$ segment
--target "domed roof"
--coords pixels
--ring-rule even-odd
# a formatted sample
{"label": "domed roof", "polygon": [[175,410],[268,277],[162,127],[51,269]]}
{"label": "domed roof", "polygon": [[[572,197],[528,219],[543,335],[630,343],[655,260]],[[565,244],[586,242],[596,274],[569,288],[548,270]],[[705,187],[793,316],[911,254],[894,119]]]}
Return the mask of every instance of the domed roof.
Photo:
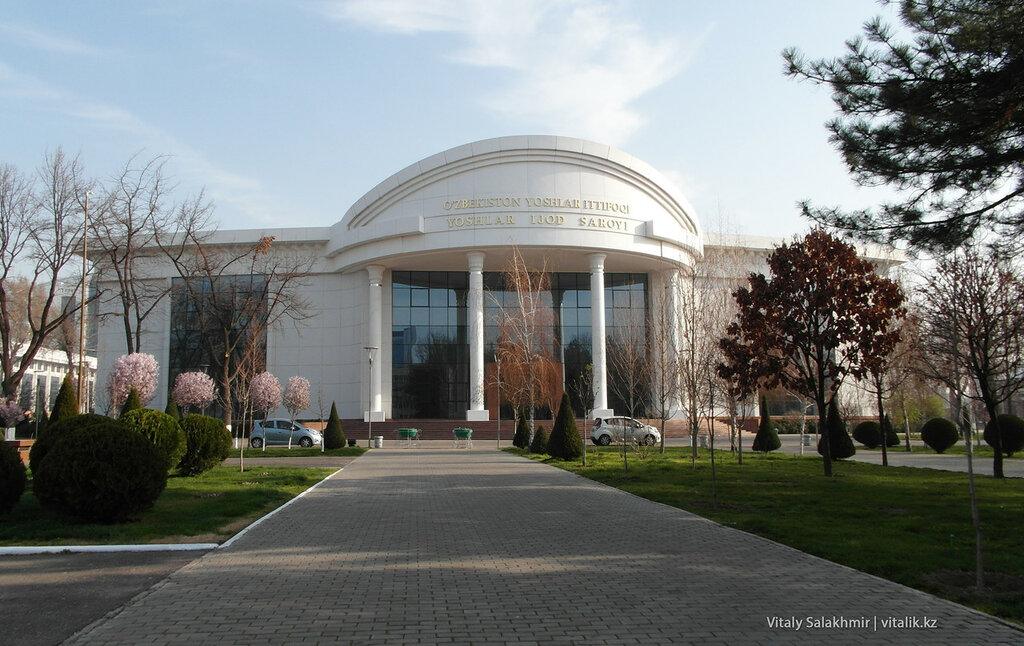
{"label": "domed roof", "polygon": [[[675,261],[701,254],[701,232],[692,207],[665,177],[641,160],[609,146],[574,138],[550,136],[513,136],[484,140],[459,146],[416,162],[388,178],[361,197],[332,229],[330,254],[353,255],[341,264],[359,263],[366,258],[421,251],[491,248],[511,245],[583,248],[654,255]],[[414,238],[404,245],[393,244],[403,238]]]}

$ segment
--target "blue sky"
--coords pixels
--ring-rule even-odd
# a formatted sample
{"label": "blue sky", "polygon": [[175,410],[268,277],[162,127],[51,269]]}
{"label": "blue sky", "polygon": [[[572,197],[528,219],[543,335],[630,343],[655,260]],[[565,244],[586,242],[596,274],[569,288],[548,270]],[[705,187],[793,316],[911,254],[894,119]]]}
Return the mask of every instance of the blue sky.
{"label": "blue sky", "polygon": [[783,77],[780,50],[794,44],[813,57],[835,56],[868,18],[894,12],[870,0],[619,1],[615,0],[131,0],[5,2],[0,9],[0,161],[31,171],[56,146],[79,155],[93,176],[109,176],[133,154],[171,156],[166,169],[184,195],[206,187],[223,229],[329,225],[339,220],[351,204],[383,179],[424,157],[478,139],[517,134],[560,134],[612,144],[658,168],[682,189],[706,229],[757,235],[789,236],[807,229],[794,204],[801,199],[853,208],[877,204],[885,194],[855,186],[830,144],[823,124],[835,111],[827,89]]}

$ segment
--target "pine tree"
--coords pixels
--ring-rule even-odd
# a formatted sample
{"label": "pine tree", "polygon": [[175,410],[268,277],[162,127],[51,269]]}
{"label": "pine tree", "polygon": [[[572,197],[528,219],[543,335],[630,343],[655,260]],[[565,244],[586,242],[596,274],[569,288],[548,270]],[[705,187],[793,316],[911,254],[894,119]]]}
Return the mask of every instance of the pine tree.
{"label": "pine tree", "polygon": [[530,442],[530,436],[525,414],[520,410],[513,440],[513,446],[523,449],[528,449]]}
{"label": "pine tree", "polygon": [[176,420],[180,420],[181,416],[175,400],[173,394],[168,397],[168,401],[164,412],[172,417]]}
{"label": "pine tree", "polygon": [[324,432],[324,436],[323,440],[325,444],[324,449],[331,450],[341,448],[346,445],[346,440],[338,414],[335,403],[333,401],[327,425]]}
{"label": "pine tree", "polygon": [[123,405],[119,414],[123,416],[126,412],[143,408],[141,402],[138,392],[134,386],[132,386],[130,392]]}
{"label": "pine tree", "polygon": [[547,453],[553,457],[565,460],[572,460],[579,457],[583,454],[583,443],[575,419],[575,415],[570,402],[568,393],[563,393],[562,399],[551,434],[548,440],[548,448]]}
{"label": "pine tree", "polygon": [[536,454],[547,454],[548,436],[543,425],[539,425],[530,444],[529,449],[530,452]]}
{"label": "pine tree", "polygon": [[772,424],[768,408],[766,398],[762,396],[760,409],[761,415],[757,433],[754,439],[752,449],[755,451],[765,453],[779,449],[781,446],[781,442],[775,429]]}
{"label": "pine tree", "polygon": [[48,422],[53,423],[69,417],[74,416],[79,414],[79,405],[76,390],[73,384],[70,372],[65,377],[55,400]]}
{"label": "pine tree", "polygon": [[[856,453],[856,449],[846,427],[845,423],[839,414],[837,407],[834,400],[829,405],[827,409],[826,427],[823,432],[828,434],[828,441],[832,460],[843,459],[851,457]],[[819,441],[818,448],[819,454],[823,454],[823,441]]]}

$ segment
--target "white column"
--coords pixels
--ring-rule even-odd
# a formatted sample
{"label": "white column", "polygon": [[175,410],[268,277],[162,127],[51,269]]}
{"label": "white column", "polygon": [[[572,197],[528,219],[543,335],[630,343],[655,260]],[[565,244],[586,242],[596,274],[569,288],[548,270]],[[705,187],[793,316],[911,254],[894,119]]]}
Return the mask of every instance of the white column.
{"label": "white column", "polygon": [[489,419],[489,411],[484,408],[484,324],[483,301],[483,280],[482,273],[485,254],[481,252],[467,252],[469,271],[468,317],[469,331],[469,368],[470,408],[466,414],[467,421],[485,421]]}
{"label": "white column", "polygon": [[[668,347],[664,349],[678,357],[680,350],[680,339],[679,302],[680,294],[679,269],[674,268],[664,271],[666,293],[662,305],[666,310],[661,318],[662,323],[668,327],[664,332]],[[673,380],[672,396],[670,404],[671,414],[670,418],[675,419],[683,417],[683,412],[678,371],[673,369],[673,373],[670,377],[662,376],[662,378],[669,378]],[[663,362],[670,365],[673,361]]]}
{"label": "white column", "polygon": [[593,370],[594,407],[592,417],[607,417],[613,415],[613,411],[608,408],[607,397],[606,338],[604,296],[604,268],[605,254],[590,254],[591,286],[592,353]]}
{"label": "white column", "polygon": [[[384,413],[382,407],[382,377],[384,358],[382,344],[383,312],[382,307],[382,287],[384,267],[380,265],[369,265],[367,269],[369,280],[369,301],[368,326],[366,338],[366,345],[378,348],[374,354],[374,360],[371,371],[367,361],[370,384],[369,391],[370,395],[370,409],[364,418],[368,421],[384,421]],[[366,362],[365,352],[361,359]]]}

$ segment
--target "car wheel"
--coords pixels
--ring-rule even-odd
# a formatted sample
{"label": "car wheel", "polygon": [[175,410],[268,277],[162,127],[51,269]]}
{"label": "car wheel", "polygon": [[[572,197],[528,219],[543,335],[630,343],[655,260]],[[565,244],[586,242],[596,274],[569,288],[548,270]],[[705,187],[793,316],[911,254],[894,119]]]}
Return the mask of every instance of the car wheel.
{"label": "car wheel", "polygon": [[600,435],[596,443],[602,446],[607,446],[611,443],[611,439],[609,435]]}
{"label": "car wheel", "polygon": [[304,437],[299,440],[299,445],[304,448],[310,448],[313,444],[312,439],[308,437]]}
{"label": "car wheel", "polygon": [[653,446],[656,442],[655,436],[651,435],[647,435],[644,441],[645,445],[649,446]]}
{"label": "car wheel", "polygon": [[257,449],[262,448],[263,444],[262,438],[256,438],[250,439],[250,444],[252,448],[256,448]]}

